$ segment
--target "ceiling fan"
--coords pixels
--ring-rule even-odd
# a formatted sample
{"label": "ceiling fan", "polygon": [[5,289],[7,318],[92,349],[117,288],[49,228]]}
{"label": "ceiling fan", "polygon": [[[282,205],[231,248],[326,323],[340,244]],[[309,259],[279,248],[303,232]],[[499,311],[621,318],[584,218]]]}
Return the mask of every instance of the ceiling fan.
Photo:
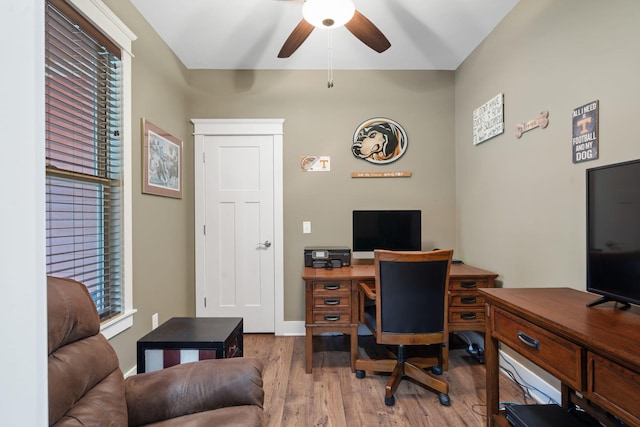
{"label": "ceiling fan", "polygon": [[378,53],[384,52],[391,46],[390,42],[378,28],[366,17],[356,10],[352,0],[305,0],[302,10],[303,18],[294,29],[283,45],[277,58],[288,58],[298,49],[316,27],[330,29],[344,25],[350,32],[366,45]]}

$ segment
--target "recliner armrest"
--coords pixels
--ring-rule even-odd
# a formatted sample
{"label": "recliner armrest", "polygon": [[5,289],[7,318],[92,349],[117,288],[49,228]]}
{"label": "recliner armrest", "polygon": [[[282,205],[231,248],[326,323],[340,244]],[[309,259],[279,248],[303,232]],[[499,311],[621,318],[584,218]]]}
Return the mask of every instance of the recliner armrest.
{"label": "recliner armrest", "polygon": [[125,384],[129,421],[130,426],[147,424],[194,413],[232,406],[247,405],[255,405],[262,408],[264,397],[262,378],[262,362],[253,358],[230,358],[228,359],[206,360],[174,366],[163,370],[140,374],[127,378]]}

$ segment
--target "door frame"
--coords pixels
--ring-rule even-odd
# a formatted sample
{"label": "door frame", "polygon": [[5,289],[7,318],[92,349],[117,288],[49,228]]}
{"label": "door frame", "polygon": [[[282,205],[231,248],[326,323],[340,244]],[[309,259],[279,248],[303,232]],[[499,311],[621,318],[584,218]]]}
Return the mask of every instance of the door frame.
{"label": "door frame", "polygon": [[[283,204],[283,127],[284,119],[199,119],[190,119],[194,126],[194,159],[195,217],[195,248],[204,246],[204,235],[202,231],[204,227],[205,212],[204,168],[203,158],[205,137],[225,135],[233,136],[244,135],[261,135],[272,136],[273,148],[273,180],[274,232],[273,238],[274,262],[274,321],[275,335],[287,335],[286,326],[284,320],[284,255],[283,247],[284,243]],[[196,302],[204,300],[204,268],[197,256],[196,250],[195,268],[196,272],[195,294]]]}

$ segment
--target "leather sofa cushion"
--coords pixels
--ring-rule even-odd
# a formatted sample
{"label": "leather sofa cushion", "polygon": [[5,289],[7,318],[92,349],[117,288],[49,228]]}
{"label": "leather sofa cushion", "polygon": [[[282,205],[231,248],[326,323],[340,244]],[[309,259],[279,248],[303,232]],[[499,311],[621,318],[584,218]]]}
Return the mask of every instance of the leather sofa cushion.
{"label": "leather sofa cushion", "polygon": [[241,426],[245,427],[249,426],[258,427],[262,427],[262,409],[257,406],[250,406],[237,406],[222,408],[216,410],[192,414],[171,419],[151,424],[144,425],[144,427],[190,427],[213,426]]}
{"label": "leather sofa cushion", "polygon": [[65,345],[99,333],[100,327],[100,320],[94,304],[85,286],[77,286],[75,280],[53,277],[48,277],[47,297],[48,301],[48,354]]}
{"label": "leather sofa cushion", "polygon": [[49,423],[55,427],[86,427],[90,426],[111,427],[123,427],[128,425],[126,403],[124,397],[124,377],[119,369],[111,374],[90,390],[71,408],[55,423]]}
{"label": "leather sofa cushion", "polygon": [[49,404],[49,424],[59,426],[78,426],[101,425],[126,426],[127,422],[127,409],[124,392],[124,379],[120,369],[117,355],[104,336],[99,333],[100,320],[94,304],[85,286],[69,279],[48,277],[47,297],[48,301],[48,382]]}
{"label": "leather sofa cushion", "polygon": [[[103,335],[98,334],[64,346],[49,355],[48,365],[49,379],[49,418],[50,424],[57,422],[63,415],[78,405],[84,405],[89,404],[81,401],[90,397],[89,392],[94,392],[94,387],[102,391],[101,395],[107,400],[112,395],[117,398],[118,404],[103,405],[105,409],[95,408],[101,411],[108,410],[112,413],[117,409],[121,413],[125,420],[127,411],[124,396],[124,384],[116,353]],[[108,380],[110,376],[120,377],[120,381]]]}
{"label": "leather sofa cushion", "polygon": [[[252,405],[261,410],[264,399],[262,376],[262,362],[253,358],[231,358],[220,360],[206,360],[174,366],[163,370],[140,374],[127,378],[125,383],[130,425],[134,426],[151,424],[158,421],[200,412],[212,411],[216,412],[222,408],[236,406],[248,408]],[[154,389],[154,394],[148,391]]]}

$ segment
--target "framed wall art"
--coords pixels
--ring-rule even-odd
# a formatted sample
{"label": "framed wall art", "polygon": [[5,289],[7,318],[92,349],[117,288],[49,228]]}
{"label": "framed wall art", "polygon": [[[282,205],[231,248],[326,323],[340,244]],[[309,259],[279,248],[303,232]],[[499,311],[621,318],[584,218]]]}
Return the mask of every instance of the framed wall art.
{"label": "framed wall art", "polygon": [[599,100],[596,100],[581,106],[573,110],[572,117],[572,155],[573,163],[580,163],[598,159],[599,155]]}
{"label": "framed wall art", "polygon": [[142,193],[177,198],[182,198],[182,141],[171,135],[152,123],[143,118],[142,122],[143,136],[143,149],[142,158],[143,180]]}
{"label": "framed wall art", "polygon": [[473,111],[473,144],[477,145],[504,132],[504,95],[500,93]]}
{"label": "framed wall art", "polygon": [[360,124],[357,128],[354,133],[352,145],[352,152],[355,157],[375,164],[387,164],[398,160],[406,151],[408,144],[407,134],[401,125],[393,120],[379,117],[367,120]]}

